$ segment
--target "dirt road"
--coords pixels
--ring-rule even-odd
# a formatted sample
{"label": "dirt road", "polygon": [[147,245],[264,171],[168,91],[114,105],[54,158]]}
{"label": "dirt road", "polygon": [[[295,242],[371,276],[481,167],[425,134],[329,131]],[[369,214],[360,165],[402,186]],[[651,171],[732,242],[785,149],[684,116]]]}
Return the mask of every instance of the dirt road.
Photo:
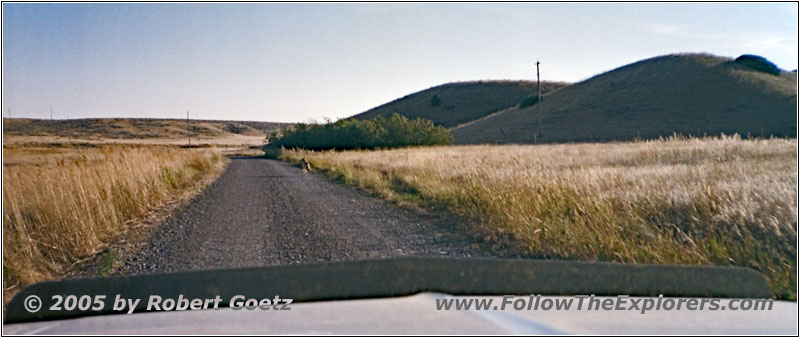
{"label": "dirt road", "polygon": [[292,264],[297,263],[415,255],[434,256],[487,256],[487,250],[480,247],[464,233],[462,224],[454,217],[425,215],[401,208],[351,188],[333,183],[317,175],[303,173],[300,169],[282,162],[258,158],[234,158],[220,178],[160,227],[140,251],[125,259],[120,270],[123,274],[179,271]]}

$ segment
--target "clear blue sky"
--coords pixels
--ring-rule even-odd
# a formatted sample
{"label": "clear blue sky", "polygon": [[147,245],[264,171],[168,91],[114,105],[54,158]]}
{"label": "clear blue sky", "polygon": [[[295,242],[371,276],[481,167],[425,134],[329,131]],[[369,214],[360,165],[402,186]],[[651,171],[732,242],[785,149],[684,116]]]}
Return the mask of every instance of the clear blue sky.
{"label": "clear blue sky", "polygon": [[535,59],[541,59],[543,79],[574,82],[641,59],[677,52],[704,52],[731,57],[747,53],[762,55],[788,71],[798,67],[798,4],[719,4],[324,4],[25,4],[7,3],[2,5],[2,114],[7,117],[9,107],[14,117],[47,118],[52,105],[55,118],[98,117],[183,117],[188,109],[194,118],[275,121],[289,122],[349,116],[416,91],[447,82],[488,79],[535,79]]}

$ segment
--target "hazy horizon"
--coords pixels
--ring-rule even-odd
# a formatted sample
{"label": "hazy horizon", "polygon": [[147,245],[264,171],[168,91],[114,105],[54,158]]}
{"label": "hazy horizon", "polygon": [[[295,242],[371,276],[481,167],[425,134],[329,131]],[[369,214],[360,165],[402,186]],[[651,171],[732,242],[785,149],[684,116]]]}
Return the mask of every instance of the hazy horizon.
{"label": "hazy horizon", "polygon": [[576,82],[642,59],[673,53],[707,53],[734,58],[743,54],[760,54],[787,71],[797,69],[797,3],[729,3],[589,4],[583,3],[535,4],[260,4],[35,4],[7,3],[2,5],[3,33],[2,117],[16,117],[49,119],[51,105],[54,118],[184,118],[188,109],[193,119],[292,122],[352,116],[411,93],[449,82],[488,80],[536,80],[535,60],[542,61],[542,80]]}

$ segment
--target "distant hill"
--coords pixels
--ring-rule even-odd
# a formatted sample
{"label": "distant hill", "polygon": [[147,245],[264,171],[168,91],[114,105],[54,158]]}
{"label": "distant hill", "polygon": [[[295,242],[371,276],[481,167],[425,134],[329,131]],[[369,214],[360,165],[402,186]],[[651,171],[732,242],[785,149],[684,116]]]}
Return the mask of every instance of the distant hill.
{"label": "distant hill", "polygon": [[[529,96],[537,94],[537,86],[535,81],[475,81],[444,84],[411,94],[354,116],[357,119],[370,119],[380,116],[387,117],[396,112],[409,118],[415,118],[420,117],[431,120],[436,124],[450,128],[476,119],[506,108],[517,105]],[[564,87],[566,83],[542,82],[542,88],[543,94]]]}
{"label": "distant hill", "polygon": [[[174,119],[151,119],[117,118],[53,120],[14,118],[3,118],[3,131],[6,136],[57,136],[64,137],[87,138],[126,139],[172,138],[186,138],[186,120]],[[241,121],[190,120],[190,129],[193,137],[219,138],[234,136],[263,136],[269,133],[289,124],[284,123]]]}
{"label": "distant hill", "polygon": [[769,67],[755,67],[751,62],[758,62],[758,58],[740,58],[736,60],[705,54],[675,54],[648,59],[619,68],[543,96],[542,116],[536,105],[522,109],[514,107],[468,124],[451,129],[457,143],[532,143],[540,128],[539,123],[541,117],[543,132],[537,142],[555,142],[629,140],[638,137],[647,139],[679,133],[684,135],[738,133],[742,135],[796,137],[797,119],[797,73],[781,71],[779,75],[770,74]]}

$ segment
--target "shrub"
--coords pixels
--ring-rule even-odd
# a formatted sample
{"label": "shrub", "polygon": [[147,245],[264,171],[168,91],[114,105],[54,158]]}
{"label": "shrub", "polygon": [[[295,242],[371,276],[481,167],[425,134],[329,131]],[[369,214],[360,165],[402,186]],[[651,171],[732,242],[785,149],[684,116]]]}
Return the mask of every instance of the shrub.
{"label": "shrub", "polygon": [[357,149],[392,148],[409,146],[442,145],[452,144],[454,139],[448,130],[441,126],[435,126],[432,121],[420,118],[412,120],[395,113],[388,119],[381,117],[369,120],[360,120],[350,119],[322,124],[306,124],[300,123],[269,136],[267,148],[275,149],[282,148],[298,148],[314,150],[340,149],[338,150]]}
{"label": "shrub", "polygon": [[742,55],[735,59],[734,63],[738,64],[751,69],[762,72],[774,75],[779,75],[781,71],[776,65],[765,58],[760,56],[754,55],[746,54]]}
{"label": "shrub", "polygon": [[240,134],[246,131],[246,127],[244,125],[232,123],[227,123],[225,126],[225,130],[232,133],[236,134]]}
{"label": "shrub", "polygon": [[431,100],[431,105],[434,107],[440,106],[442,102],[441,101],[437,94],[434,94]]}
{"label": "shrub", "polygon": [[534,105],[538,103],[539,98],[537,94],[532,94],[526,98],[519,104],[519,108],[525,108]]}

